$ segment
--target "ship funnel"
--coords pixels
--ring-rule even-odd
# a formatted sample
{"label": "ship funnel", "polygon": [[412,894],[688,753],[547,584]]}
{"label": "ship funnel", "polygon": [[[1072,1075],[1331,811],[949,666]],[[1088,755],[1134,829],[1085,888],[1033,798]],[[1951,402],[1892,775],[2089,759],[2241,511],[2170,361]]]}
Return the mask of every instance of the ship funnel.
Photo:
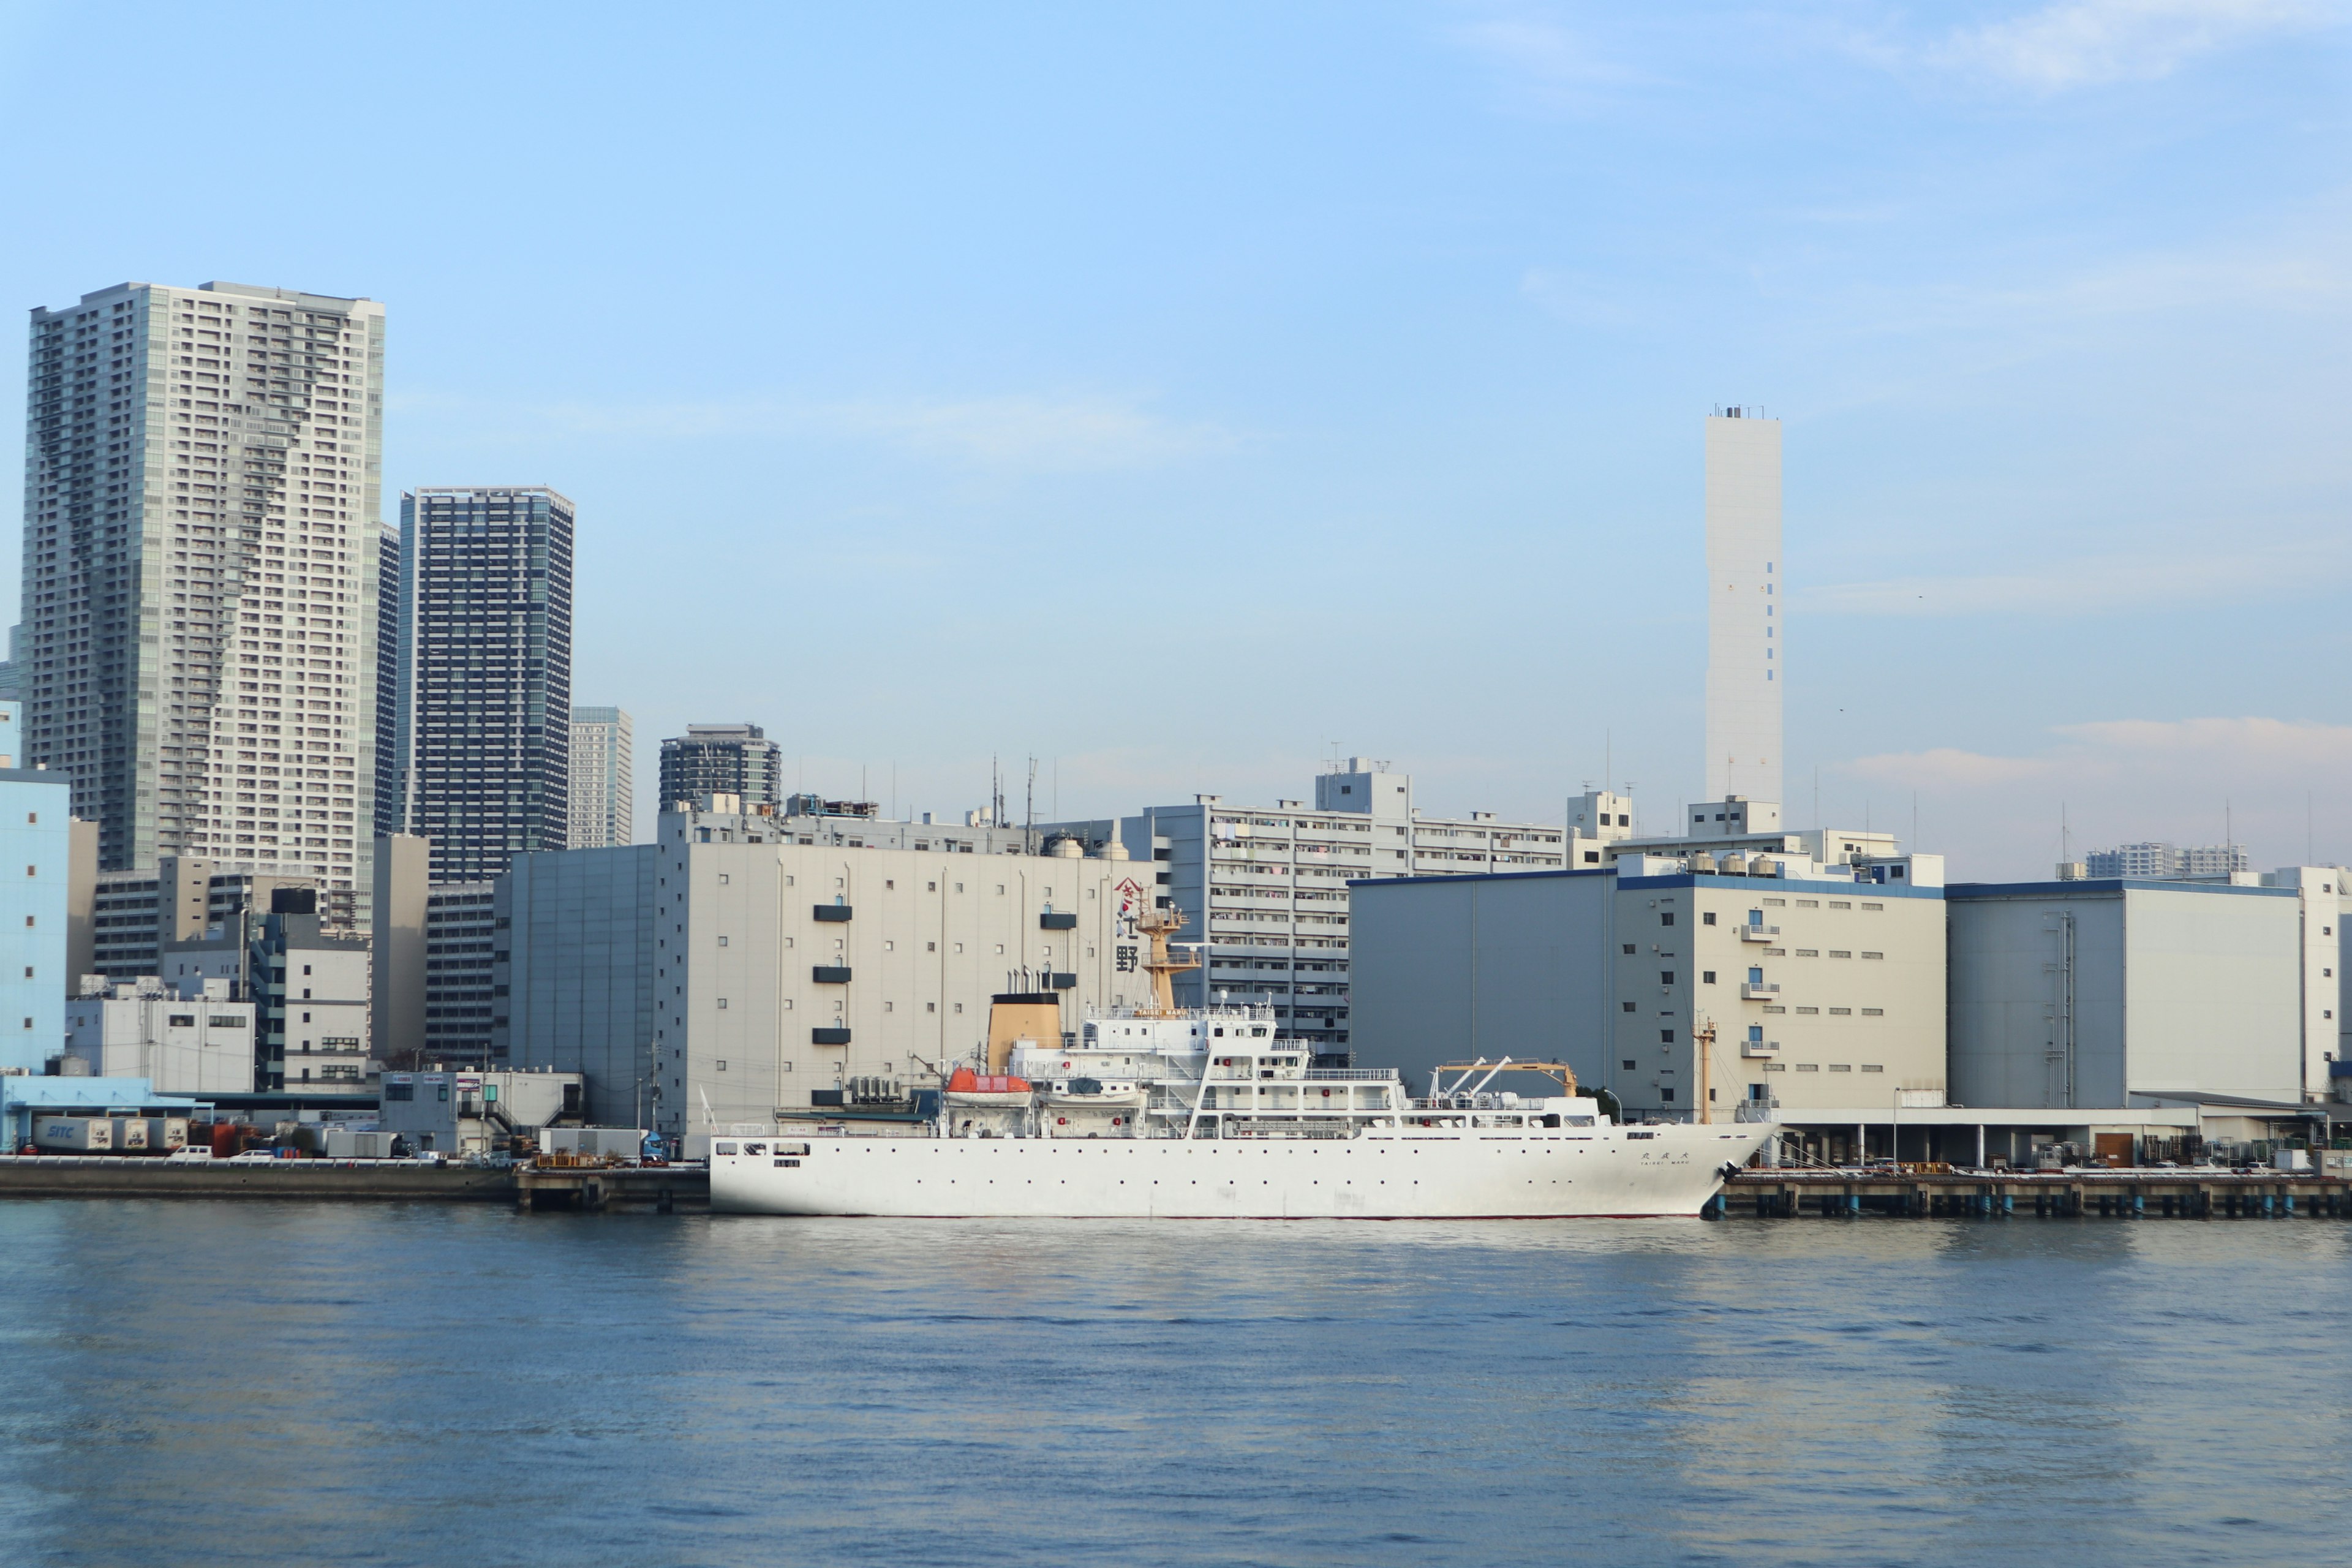
{"label": "ship funnel", "polygon": [[999,1075],[1008,1070],[1013,1047],[1017,1042],[1056,1043],[1061,1041],[1060,1000],[1057,993],[1048,991],[1000,993],[992,997],[987,1049],[988,1071]]}

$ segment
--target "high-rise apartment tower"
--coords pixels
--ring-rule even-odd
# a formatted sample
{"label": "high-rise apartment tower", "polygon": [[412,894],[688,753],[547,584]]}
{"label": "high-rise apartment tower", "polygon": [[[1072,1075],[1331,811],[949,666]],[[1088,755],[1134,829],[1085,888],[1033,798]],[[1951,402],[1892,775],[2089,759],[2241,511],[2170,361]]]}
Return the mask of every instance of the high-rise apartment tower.
{"label": "high-rise apartment tower", "polygon": [[1781,434],[1780,422],[1736,406],[1706,421],[1706,556],[1710,596],[1706,704],[1706,794],[1714,802],[1738,796],[1774,803],[1781,802],[1783,712],[1778,587],[1781,537]]}
{"label": "high-rise apartment tower", "polygon": [[389,741],[402,805],[402,831],[430,839],[433,882],[484,881],[504,872],[515,854],[568,846],[573,505],[543,486],[419,489],[403,495],[394,686]]}
{"label": "high-rise apartment tower", "polygon": [[632,724],[630,715],[615,707],[576,707],[572,710],[570,808],[570,848],[595,848],[625,846],[633,842],[634,811]]}
{"label": "high-rise apartment tower", "polygon": [[162,855],[193,854],[319,879],[330,912],[342,916],[372,873],[366,841],[373,810],[375,652],[384,310],[373,301],[215,282],[191,289],[128,282],[31,315],[19,679],[25,709],[26,762],[69,776],[78,815],[96,821],[101,868],[152,868]]}
{"label": "high-rise apartment tower", "polygon": [[778,744],[766,740],[760,726],[748,724],[688,724],[687,735],[663,740],[659,763],[662,809],[667,810],[678,802],[718,795],[740,795],[744,810],[781,804],[781,758]]}

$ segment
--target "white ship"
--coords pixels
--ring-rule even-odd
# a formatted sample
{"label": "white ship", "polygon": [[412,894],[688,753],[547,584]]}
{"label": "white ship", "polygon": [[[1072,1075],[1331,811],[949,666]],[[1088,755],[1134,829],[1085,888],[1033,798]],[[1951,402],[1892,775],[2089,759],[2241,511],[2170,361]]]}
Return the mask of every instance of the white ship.
{"label": "white ship", "polygon": [[[1561,1064],[1502,1060],[1449,1064],[1417,1098],[1393,1070],[1315,1068],[1311,1045],[1278,1037],[1270,1007],[1174,1008],[1169,975],[1191,965],[1167,957],[1172,916],[1139,921],[1152,946],[1153,1005],[1086,1018],[1075,1039],[1063,1037],[1053,994],[1001,996],[992,1013],[985,1073],[964,1066],[924,1099],[922,1119],[814,1123],[806,1131],[713,1137],[709,1167],[713,1212],[803,1215],[1160,1218],[1442,1218],[1696,1215],[1773,1131],[1755,1123],[1617,1125]],[[1551,1077],[1565,1092],[1534,1098],[1487,1089],[1496,1076],[1533,1071]]]}

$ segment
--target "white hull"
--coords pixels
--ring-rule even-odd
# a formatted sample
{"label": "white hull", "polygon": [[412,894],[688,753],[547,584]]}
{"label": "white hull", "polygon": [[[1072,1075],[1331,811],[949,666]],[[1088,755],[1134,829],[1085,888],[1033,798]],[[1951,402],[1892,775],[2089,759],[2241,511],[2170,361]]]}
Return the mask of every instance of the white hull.
{"label": "white hull", "polygon": [[1725,1164],[1745,1164],[1772,1130],[1754,1124],[1575,1130],[1378,1130],[1348,1139],[1281,1139],[814,1137],[746,1138],[709,1162],[713,1212],[774,1215],[968,1217],[1235,1218],[1464,1218],[1695,1216],[1720,1187]]}

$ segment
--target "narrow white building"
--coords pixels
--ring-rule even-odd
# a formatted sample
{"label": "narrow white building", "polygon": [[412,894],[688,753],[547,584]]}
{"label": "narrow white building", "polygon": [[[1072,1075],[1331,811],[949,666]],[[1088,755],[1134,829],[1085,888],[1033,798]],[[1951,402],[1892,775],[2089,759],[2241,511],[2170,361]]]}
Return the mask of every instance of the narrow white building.
{"label": "narrow white building", "polygon": [[1781,437],[1780,422],[1736,406],[1706,421],[1706,548],[1708,601],[1708,654],[1705,701],[1706,794],[1716,800],[1738,795],[1774,802],[1782,801],[1783,666],[1781,601]]}

